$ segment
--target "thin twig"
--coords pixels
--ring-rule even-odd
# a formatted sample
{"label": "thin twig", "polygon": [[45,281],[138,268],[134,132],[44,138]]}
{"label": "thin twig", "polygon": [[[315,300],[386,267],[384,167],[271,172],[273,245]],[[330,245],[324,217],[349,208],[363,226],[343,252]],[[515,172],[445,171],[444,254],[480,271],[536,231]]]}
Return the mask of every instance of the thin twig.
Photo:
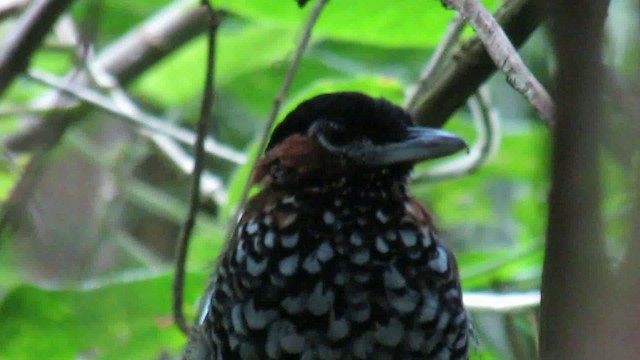
{"label": "thin twig", "polygon": [[309,42],[313,28],[317,21],[324,7],[330,0],[318,0],[311,12],[304,26],[303,32],[299,42],[296,47],[293,59],[290,65],[282,85],[277,95],[274,100],[271,112],[260,137],[260,142],[255,157],[252,159],[251,170],[244,187],[237,207],[230,220],[229,227],[226,238],[227,244],[233,235],[235,226],[247,200],[248,195],[251,187],[256,166],[264,148],[265,148],[270,132],[277,117],[282,103],[287,94],[305,50]]}
{"label": "thin twig", "polygon": [[485,46],[488,53],[500,71],[504,72],[508,83],[515,89],[526,97],[536,110],[538,114],[549,126],[553,125],[554,104],[551,98],[546,90],[530,71],[505,33],[496,20],[479,0],[442,0],[442,4],[456,9],[472,26]]}
{"label": "thin twig", "polygon": [[[193,7],[197,0],[176,0],[130,31],[106,47],[96,59],[107,71],[115,76],[121,84],[127,84],[154,64],[197,35],[203,32],[206,27],[206,16],[200,7]],[[27,165],[23,167],[22,175],[10,193],[0,212],[0,231],[4,229],[10,218],[24,207],[25,201],[30,198],[40,175],[41,170],[46,163],[48,151],[56,145],[70,126],[82,118],[81,114],[88,107],[78,107],[76,99],[61,98],[59,90],[55,89],[40,96],[31,103],[36,106],[73,107],[68,111],[58,112],[35,118],[29,118],[29,126],[19,132],[4,139],[4,144],[8,150],[14,152],[31,151],[32,153]],[[89,79],[75,69],[66,74],[63,81],[86,84]]]}
{"label": "thin twig", "polygon": [[477,138],[467,156],[463,156],[437,166],[427,168],[415,174],[413,181],[418,182],[429,181],[427,182],[440,181],[469,174],[476,170],[488,161],[497,150],[499,146],[501,138],[500,121],[498,115],[492,107],[488,87],[481,87],[479,92],[473,95],[468,101],[468,105],[471,110],[472,116],[477,134]]}
{"label": "thin twig", "polygon": [[[94,55],[92,51],[88,51],[88,56],[89,60],[86,67],[94,82],[99,86],[109,91],[112,99],[124,112],[141,114],[143,112],[119,83],[116,78],[100,66],[100,64],[92,59]],[[148,137],[154,142],[158,149],[182,171],[186,174],[193,175],[193,171],[195,167],[195,159],[190,155],[173,139],[168,136],[158,133],[148,132]],[[219,204],[225,203],[228,198],[221,179],[204,169],[200,176],[201,194],[211,197]]]}
{"label": "thin twig", "polygon": [[[196,141],[197,136],[190,130],[177,126],[175,126],[155,116],[136,110],[136,108],[118,106],[116,102],[108,97],[99,93],[80,84],[67,82],[48,73],[36,70],[29,70],[26,75],[33,80],[40,82],[73,96],[102,110],[126,120],[149,131],[159,133],[165,135],[182,143],[188,145],[193,145]],[[243,164],[246,160],[246,156],[240,152],[218,142],[210,137],[205,138],[205,149],[208,154],[224,159],[236,164]]]}
{"label": "thin twig", "polygon": [[216,37],[219,21],[216,13],[207,0],[202,0],[200,5],[207,8],[209,25],[208,34],[208,45],[207,68],[203,96],[197,128],[197,138],[195,146],[195,156],[190,203],[188,214],[179,236],[175,251],[176,255],[175,272],[173,284],[173,315],[175,323],[184,334],[188,335],[191,330],[184,316],[183,307],[186,260],[189,242],[199,207],[200,187],[200,176],[202,172],[204,163],[204,145],[207,132],[207,125],[211,115],[211,110],[214,100],[214,76]]}
{"label": "thin twig", "polygon": [[[159,151],[167,157],[180,170],[185,174],[192,175],[195,163],[194,157],[175,141],[167,136],[155,133],[157,134],[149,134],[150,138],[157,147]],[[209,171],[203,170],[200,181],[201,185],[201,195],[214,200],[218,204],[225,204],[228,199],[227,192],[221,179],[217,176]]]}
{"label": "thin twig", "polygon": [[9,86],[15,77],[27,68],[31,57],[42,41],[59,17],[74,0],[38,0],[32,3],[21,16],[14,29],[10,33],[2,47],[0,45],[0,75],[0,97]]}
{"label": "thin twig", "polygon": [[[124,35],[104,48],[95,59],[106,71],[116,77],[121,85],[125,86],[154,64],[205,30],[206,26],[206,15],[198,6],[194,7],[196,0],[175,0],[138,26],[132,29]],[[30,151],[44,147],[52,147],[57,143],[67,129],[84,117],[80,116],[87,107],[76,108],[77,103],[76,99],[60,99],[58,91],[50,91],[35,99],[32,104],[40,106],[66,106],[73,105],[74,109],[62,116],[45,116],[29,119],[29,126],[3,140],[9,150],[19,152]],[[73,82],[87,85],[89,78],[82,72]],[[64,78],[69,80],[77,70],[68,73]]]}
{"label": "thin twig", "polygon": [[434,51],[433,54],[421,72],[419,79],[413,87],[407,94],[404,107],[411,110],[416,104],[417,98],[416,94],[425,92],[426,88],[434,81],[433,77],[449,57],[450,53],[457,43],[461,35],[466,23],[463,17],[458,14],[456,14],[449,24],[442,39]]}

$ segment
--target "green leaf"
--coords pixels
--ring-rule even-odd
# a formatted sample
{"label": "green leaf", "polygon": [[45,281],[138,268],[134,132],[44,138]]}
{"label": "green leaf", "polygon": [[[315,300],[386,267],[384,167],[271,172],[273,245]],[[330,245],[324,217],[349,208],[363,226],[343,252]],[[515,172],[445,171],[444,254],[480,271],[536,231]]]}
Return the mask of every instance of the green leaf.
{"label": "green leaf", "polygon": [[90,32],[92,26],[98,26],[97,33],[99,43],[107,43],[120,36],[136,26],[171,2],[171,0],[144,0],[130,1],[109,0],[97,2],[85,1],[77,2],[71,9],[75,19],[79,19],[81,28],[89,28]]}
{"label": "green leaf", "polygon": [[[221,91],[227,91],[236,99],[261,118],[260,120],[265,121],[273,104],[273,100],[282,84],[284,78],[288,69],[289,63],[279,62],[267,69],[261,69],[239,76],[231,82],[225,84]],[[294,94],[304,90],[308,85],[324,78],[348,78],[349,74],[334,69],[316,60],[310,56],[305,56],[302,60],[290,88],[289,93]],[[251,92],[246,90],[251,88]]]}
{"label": "green leaf", "polygon": [[[314,36],[365,44],[390,47],[415,47],[428,48],[437,44],[454,12],[443,7],[439,0],[398,0],[394,1],[382,0],[350,0],[348,1],[330,1],[326,6],[314,30]],[[314,6],[310,4],[301,11],[293,1],[283,1],[276,4],[271,0],[222,0],[215,2],[217,6],[257,22],[274,25],[300,28]],[[492,8],[499,2],[495,0],[483,2]]]}
{"label": "green leaf", "polygon": [[[221,31],[218,37],[217,53],[215,69],[215,76],[216,86],[224,86],[239,76],[261,69],[268,68],[277,62],[285,59],[295,46],[294,40],[297,33],[287,28],[258,25],[260,26],[247,26],[240,30]],[[203,83],[206,57],[206,49],[207,43],[205,37],[199,37],[176,52],[145,74],[137,83],[135,87],[137,91],[169,105],[174,105],[186,103],[199,99],[202,88],[199,84]],[[252,91],[249,87],[246,91]]]}
{"label": "green leaf", "polygon": [[[0,307],[0,359],[76,359],[85,357],[100,359],[157,359],[163,350],[173,354],[179,353],[186,340],[173,324],[171,319],[171,277],[166,274],[148,278],[128,280],[118,279],[84,290],[50,290],[27,285],[17,287],[6,296]],[[193,317],[198,296],[204,288],[206,277],[201,275],[189,275],[185,295],[189,315]]]}

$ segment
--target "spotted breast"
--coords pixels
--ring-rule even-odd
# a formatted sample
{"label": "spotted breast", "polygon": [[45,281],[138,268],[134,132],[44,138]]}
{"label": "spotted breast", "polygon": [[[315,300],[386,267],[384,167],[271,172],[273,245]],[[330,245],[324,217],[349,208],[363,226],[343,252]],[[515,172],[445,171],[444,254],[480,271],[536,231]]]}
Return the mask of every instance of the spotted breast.
{"label": "spotted breast", "polygon": [[309,359],[467,359],[470,325],[464,309],[455,258],[439,239],[430,216],[423,206],[409,195],[406,179],[414,163],[452,153],[464,147],[464,142],[454,135],[440,130],[412,126],[406,113],[383,99],[373,99],[358,93],[336,93],[323,95],[304,102],[286,118],[276,130],[256,173],[256,180],[265,188],[249,202],[236,230],[233,240],[221,256],[213,275],[204,315],[191,337],[185,353],[186,359]]}

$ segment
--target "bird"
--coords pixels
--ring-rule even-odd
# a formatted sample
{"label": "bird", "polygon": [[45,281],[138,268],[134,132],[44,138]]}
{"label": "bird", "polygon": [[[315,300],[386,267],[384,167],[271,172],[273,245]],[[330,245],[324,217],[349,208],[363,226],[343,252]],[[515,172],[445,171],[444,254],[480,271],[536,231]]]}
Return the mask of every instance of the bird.
{"label": "bird", "polygon": [[461,286],[455,257],[438,234],[432,216],[420,202],[410,194],[408,182],[412,168],[417,162],[446,156],[467,148],[465,141],[453,133],[434,128],[415,126],[409,114],[400,107],[382,98],[373,98],[360,92],[338,92],[318,95],[301,103],[274,129],[264,154],[256,165],[253,182],[262,189],[247,202],[231,240],[218,258],[199,322],[195,325],[183,355],[187,360],[330,359],[423,359],[458,360],[467,359],[471,332],[470,319],[463,306]]}

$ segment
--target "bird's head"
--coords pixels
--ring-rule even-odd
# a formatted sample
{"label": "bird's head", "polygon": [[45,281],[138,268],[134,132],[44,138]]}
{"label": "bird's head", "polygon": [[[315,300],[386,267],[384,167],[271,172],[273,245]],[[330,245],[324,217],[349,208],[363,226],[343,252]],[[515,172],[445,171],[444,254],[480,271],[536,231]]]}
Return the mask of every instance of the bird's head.
{"label": "bird's head", "polygon": [[294,186],[332,182],[337,180],[348,181],[357,179],[365,182],[374,177],[386,177],[393,180],[405,179],[415,163],[452,154],[467,147],[465,141],[453,134],[439,129],[414,126],[409,115],[399,107],[383,99],[375,99],[363,94],[354,92],[341,92],[320,95],[303,102],[290,113],[275,129],[257,170],[255,180],[275,185]]}

